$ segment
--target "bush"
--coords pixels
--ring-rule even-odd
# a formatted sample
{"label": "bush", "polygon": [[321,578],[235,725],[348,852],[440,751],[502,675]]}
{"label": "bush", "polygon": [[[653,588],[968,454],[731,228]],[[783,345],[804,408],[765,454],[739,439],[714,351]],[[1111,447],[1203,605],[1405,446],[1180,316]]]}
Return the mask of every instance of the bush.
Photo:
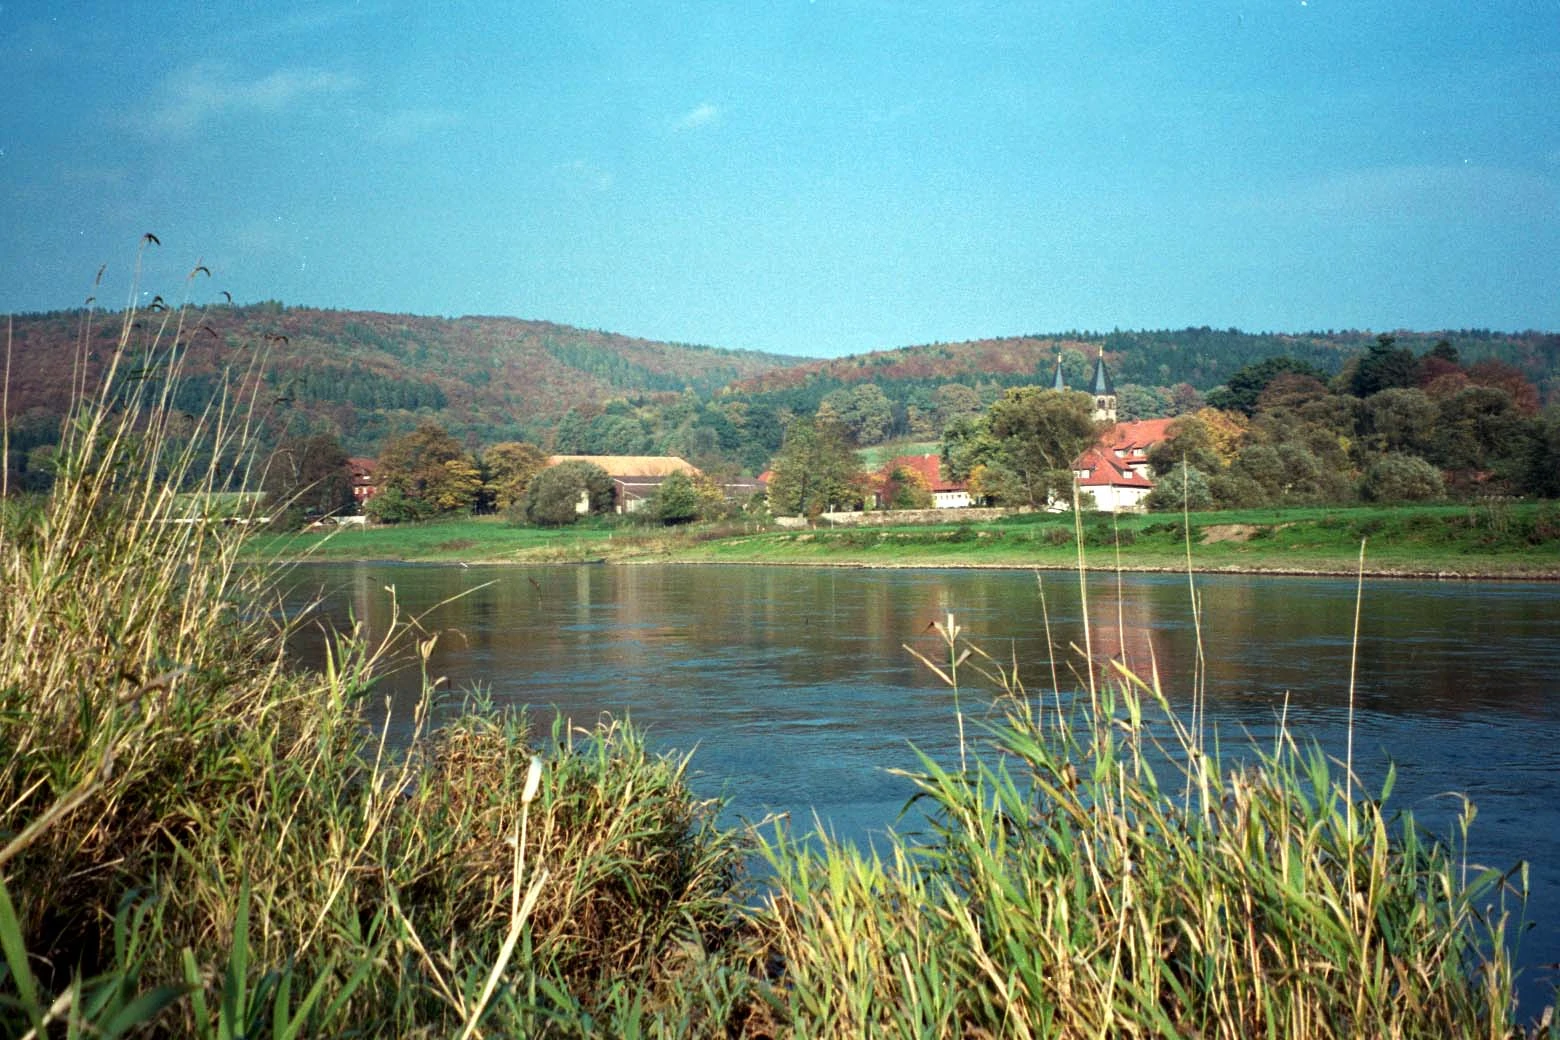
{"label": "bush", "polygon": [[664,479],[651,498],[647,512],[652,518],[662,523],[671,525],[689,523],[699,518],[701,505],[700,496],[692,478],[685,473],[674,472]]}
{"label": "bush", "polygon": [[543,526],[562,526],[576,523],[582,516],[603,513],[611,508],[613,497],[613,483],[611,477],[597,465],[578,460],[570,460],[552,466],[533,477],[528,486],[523,501],[523,514],[528,522]]}
{"label": "bush", "polygon": [[1136,532],[1130,528],[1121,528],[1111,524],[1095,522],[1084,529],[1084,546],[1095,548],[1133,545],[1136,540]]}
{"label": "bush", "polygon": [[368,499],[364,506],[364,513],[375,522],[390,524],[426,520],[437,514],[425,501],[408,496],[399,487],[386,487]]}
{"label": "bush", "polygon": [[1199,469],[1177,462],[1166,474],[1158,479],[1155,487],[1145,501],[1148,508],[1156,512],[1179,511],[1184,508],[1190,511],[1203,511],[1213,508],[1214,500],[1208,479]]}
{"label": "bush", "polygon": [[1273,503],[1275,497],[1256,480],[1243,473],[1232,471],[1214,476],[1209,483],[1211,493],[1219,508],[1239,509],[1257,507]]}
{"label": "bush", "polygon": [[1416,456],[1399,453],[1388,453],[1377,458],[1367,469],[1361,483],[1361,495],[1369,500],[1385,502],[1425,501],[1441,498],[1446,490],[1441,472],[1423,459]]}

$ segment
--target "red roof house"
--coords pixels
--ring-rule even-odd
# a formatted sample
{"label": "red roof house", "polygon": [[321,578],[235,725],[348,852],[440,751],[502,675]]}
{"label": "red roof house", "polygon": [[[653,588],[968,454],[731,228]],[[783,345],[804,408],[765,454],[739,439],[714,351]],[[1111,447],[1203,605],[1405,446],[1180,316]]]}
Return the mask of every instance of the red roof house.
{"label": "red roof house", "polygon": [[1149,475],[1148,450],[1168,438],[1168,427],[1176,420],[1172,418],[1161,418],[1117,423],[1102,435],[1097,447],[1107,452],[1122,464],[1145,477]]}
{"label": "red roof house", "polygon": [[933,497],[933,503],[936,508],[963,508],[972,505],[967,485],[963,482],[946,479],[941,473],[941,458],[936,454],[898,456],[888,461],[879,471],[879,481],[887,481],[897,469],[914,472],[922,478]]}
{"label": "red roof house", "polygon": [[1079,490],[1092,494],[1097,510],[1113,512],[1141,512],[1145,507],[1143,502],[1154,488],[1147,452],[1167,438],[1169,426],[1176,420],[1169,418],[1118,422],[1103,432],[1096,444],[1075,461],[1073,467]]}
{"label": "red roof house", "polygon": [[360,508],[379,491],[376,474],[377,460],[364,457],[350,457],[348,463],[352,492],[356,505]]}
{"label": "red roof house", "polygon": [[1074,464],[1076,483],[1080,493],[1086,492],[1092,495],[1097,510],[1113,512],[1137,512],[1144,508],[1142,504],[1154,487],[1153,481],[1111,451],[1096,446],[1083,454]]}

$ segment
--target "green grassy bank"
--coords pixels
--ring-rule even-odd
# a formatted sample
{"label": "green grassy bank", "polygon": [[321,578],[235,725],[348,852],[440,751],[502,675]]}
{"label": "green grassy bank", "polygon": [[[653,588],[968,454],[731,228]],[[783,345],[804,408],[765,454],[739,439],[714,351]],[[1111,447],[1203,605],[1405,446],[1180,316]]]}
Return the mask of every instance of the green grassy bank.
{"label": "green grassy bank", "polygon": [[600,522],[559,530],[511,527],[497,518],[457,519],[420,525],[255,537],[245,551],[252,559],[377,559],[434,562],[576,562],[588,560],[889,566],[1078,568],[1081,534],[1085,567],[1094,568],[1354,574],[1359,567],[1361,540],[1366,543],[1365,568],[1373,574],[1560,578],[1560,503],[1496,503],[1465,505],[1254,510],[1120,517],[1023,514],[989,522],[837,527],[822,525],[803,531],[783,531],[754,524],[699,525],[679,530]]}

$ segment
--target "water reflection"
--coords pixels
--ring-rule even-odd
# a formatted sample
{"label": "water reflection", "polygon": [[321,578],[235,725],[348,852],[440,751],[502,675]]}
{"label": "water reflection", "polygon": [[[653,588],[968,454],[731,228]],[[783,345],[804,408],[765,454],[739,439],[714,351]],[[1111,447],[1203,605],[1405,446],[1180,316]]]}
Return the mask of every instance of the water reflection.
{"label": "water reflection", "polygon": [[[444,635],[429,664],[456,691],[482,686],[498,704],[528,708],[546,726],[555,711],[585,726],[604,713],[632,717],[663,748],[691,751],[702,791],[730,797],[732,818],[785,812],[863,841],[893,825],[911,789],[887,770],[912,766],[909,743],[949,763],[957,756],[952,699],[940,681],[906,652],[905,643],[938,661],[944,651],[933,626],[952,611],[973,640],[1018,675],[1031,692],[1080,689],[1114,657],[1147,678],[1157,671],[1173,704],[1185,714],[1200,686],[1212,722],[1227,742],[1244,732],[1268,742],[1281,715],[1301,741],[1315,740],[1341,759],[1355,668],[1355,760],[1367,779],[1383,776],[1390,756],[1399,769],[1396,803],[1444,833],[1459,806],[1446,792],[1467,792],[1479,807],[1473,852],[1491,865],[1531,860],[1535,890],[1523,961],[1560,961],[1560,748],[1551,737],[1560,718],[1560,587],[1544,584],[1366,583],[1355,661],[1356,583],[1344,580],[1199,575],[1194,594],[1185,575],[1101,576],[1081,587],[1076,577],[1007,572],[681,567],[448,568],[371,565],[299,567],[297,601],[324,589],[326,617],[339,624],[354,616],[376,635],[390,622],[392,585],[403,610]],[[405,674],[385,681],[397,718],[407,718],[416,678]],[[966,708],[980,715],[980,699],[966,692]]]}

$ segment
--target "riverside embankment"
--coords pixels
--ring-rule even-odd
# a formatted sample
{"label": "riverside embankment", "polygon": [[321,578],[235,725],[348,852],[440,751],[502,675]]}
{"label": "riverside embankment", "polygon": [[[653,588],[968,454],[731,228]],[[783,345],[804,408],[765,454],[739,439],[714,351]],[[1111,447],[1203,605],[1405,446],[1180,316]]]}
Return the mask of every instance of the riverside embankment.
{"label": "riverside embankment", "polygon": [[1356,574],[1457,579],[1560,579],[1560,503],[1489,503],[1468,505],[1250,510],[1178,515],[1119,516],[1026,513],[969,521],[953,515],[932,523],[815,524],[798,530],[755,521],[659,528],[613,518],[560,529],[517,528],[496,517],[454,519],[415,525],[260,535],[250,540],[246,555],[253,559],[376,560],[440,563],[678,562],[873,567],[940,567],[1258,573],[1308,575]]}

